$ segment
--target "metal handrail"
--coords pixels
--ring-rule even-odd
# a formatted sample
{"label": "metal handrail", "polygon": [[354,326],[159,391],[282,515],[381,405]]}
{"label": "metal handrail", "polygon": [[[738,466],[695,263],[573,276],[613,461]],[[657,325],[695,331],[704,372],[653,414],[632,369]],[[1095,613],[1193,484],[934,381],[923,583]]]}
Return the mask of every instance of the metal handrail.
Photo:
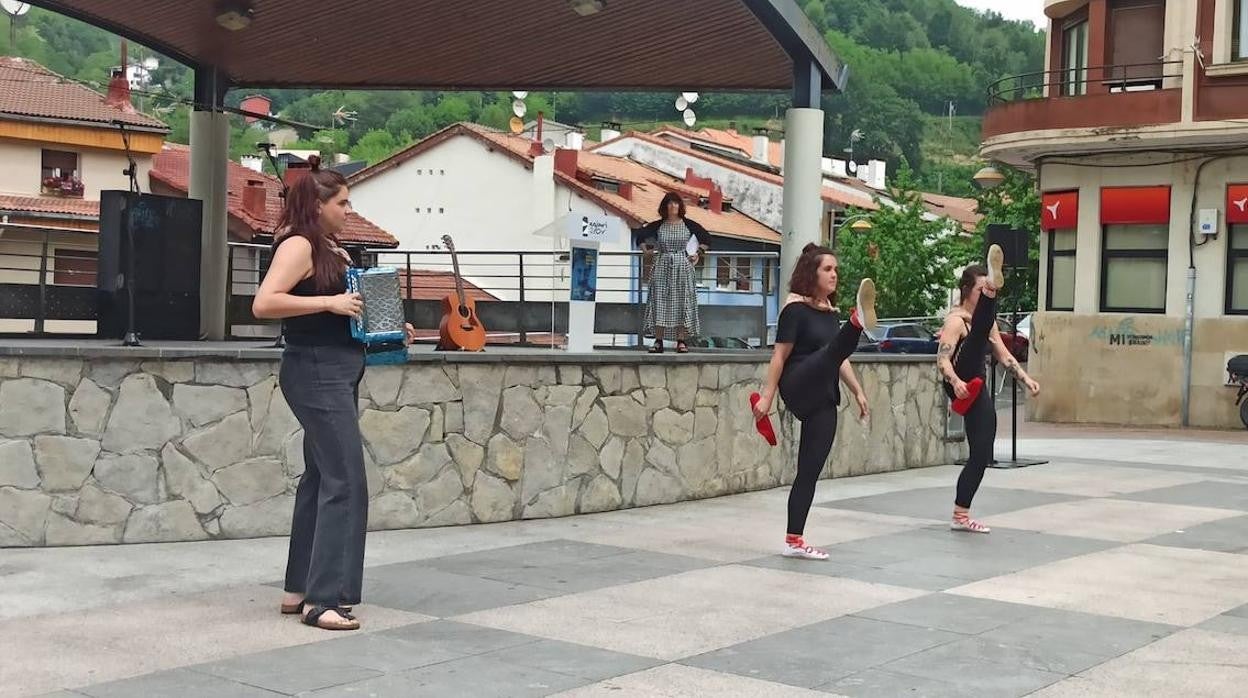
{"label": "metal handrail", "polygon": [[[1045,98],[1045,88],[1062,87],[1075,83],[1083,87],[1092,82],[1112,86],[1151,82],[1182,77],[1182,60],[1168,60],[1143,63],[1091,66],[1053,70],[1037,71],[1004,77],[993,82],[987,88],[989,104]],[[1132,69],[1160,69],[1158,74],[1131,76]],[[1046,96],[1081,96],[1077,95],[1058,95],[1050,94]],[[1172,71],[1171,66],[1179,66],[1178,71]]]}

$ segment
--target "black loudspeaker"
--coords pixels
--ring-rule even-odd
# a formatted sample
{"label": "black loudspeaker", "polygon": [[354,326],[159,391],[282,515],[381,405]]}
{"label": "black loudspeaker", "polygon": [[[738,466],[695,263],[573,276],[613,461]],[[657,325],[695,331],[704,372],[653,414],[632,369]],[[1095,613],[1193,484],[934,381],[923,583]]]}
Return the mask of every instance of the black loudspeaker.
{"label": "black loudspeaker", "polygon": [[202,224],[202,202],[198,200],[121,191],[102,191],[101,195],[97,287],[97,337],[120,339],[128,332],[130,293],[133,289],[133,328],[141,339],[198,340],[200,329],[200,271]]}
{"label": "black loudspeaker", "polygon": [[1005,268],[1023,268],[1028,266],[1029,246],[1028,232],[1024,230],[1016,230],[1002,224],[989,224],[987,228],[985,239],[985,256],[989,246],[996,244],[1002,248]]}

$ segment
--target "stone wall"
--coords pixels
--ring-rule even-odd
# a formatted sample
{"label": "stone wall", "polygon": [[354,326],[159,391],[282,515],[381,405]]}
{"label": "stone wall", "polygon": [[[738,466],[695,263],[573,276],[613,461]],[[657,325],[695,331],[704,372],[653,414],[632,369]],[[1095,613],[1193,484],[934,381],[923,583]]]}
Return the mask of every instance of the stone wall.
{"label": "stone wall", "polygon": [[[665,503],[773,487],[792,481],[797,424],[780,416],[781,447],[769,448],[754,431],[746,400],[766,369],[758,358],[673,357],[661,363],[538,362],[529,357],[431,357],[399,367],[370,367],[361,386],[360,405],[370,497],[370,529],[422,527],[559,516]],[[253,537],[288,534],[294,488],[303,469],[302,433],[276,385],[277,360],[74,358],[23,356],[0,357],[0,546],[47,546]],[[959,447],[944,440],[944,403],[930,362],[876,360],[857,364],[875,414],[866,426],[844,407],[830,474],[844,476],[953,462]]]}

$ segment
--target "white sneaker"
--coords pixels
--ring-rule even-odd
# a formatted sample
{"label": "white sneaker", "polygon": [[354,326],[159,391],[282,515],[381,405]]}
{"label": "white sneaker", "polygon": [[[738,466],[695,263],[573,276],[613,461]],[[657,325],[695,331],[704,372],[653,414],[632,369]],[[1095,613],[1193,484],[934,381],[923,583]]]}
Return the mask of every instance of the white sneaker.
{"label": "white sneaker", "polygon": [[861,326],[866,330],[875,329],[878,323],[878,319],[875,308],[876,294],[876,286],[871,278],[863,278],[860,283],[856,298],[856,308]]}
{"label": "white sneaker", "polygon": [[827,560],[829,557],[828,553],[822,550],[806,545],[804,540],[800,540],[795,543],[790,543],[786,541],[784,549],[781,554],[785,557],[789,557],[813,560]]}
{"label": "white sneaker", "polygon": [[998,245],[994,244],[989,247],[987,258],[987,264],[988,272],[987,283],[995,289],[999,290],[1003,288],[1004,282],[1003,268],[1004,256],[1003,249]]}

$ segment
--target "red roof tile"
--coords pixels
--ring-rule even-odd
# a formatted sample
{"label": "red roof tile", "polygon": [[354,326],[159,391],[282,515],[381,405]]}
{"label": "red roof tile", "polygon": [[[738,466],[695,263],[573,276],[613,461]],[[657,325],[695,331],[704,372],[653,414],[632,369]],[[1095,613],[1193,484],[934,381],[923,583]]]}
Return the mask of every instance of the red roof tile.
{"label": "red roof tile", "polygon": [[[267,174],[256,172],[231,161],[227,168],[227,206],[231,216],[251,230],[253,235],[271,236],[280,217],[282,206],[282,184],[277,178]],[[166,143],[161,153],[153,157],[151,178],[183,194],[189,190],[190,165],[190,149],[186,146]],[[353,212],[348,217],[346,227],[338,236],[341,242],[380,247],[397,247],[398,240],[362,216]],[[243,206],[242,193],[250,179],[262,182],[265,188],[265,209],[263,218],[254,216]]]}
{"label": "red roof tile", "polygon": [[[620,215],[631,226],[637,226],[657,218],[658,205],[666,191],[674,191],[687,197],[706,196],[710,192],[628,159],[607,156],[581,149],[578,153],[578,172],[588,177],[595,175],[633,184],[633,197],[629,199],[615,193],[597,189],[588,182],[556,172],[556,180],[579,194]],[[527,166],[531,166],[532,157],[529,153],[532,141],[525,137],[497,131],[475,124],[459,122],[423,140],[356,174],[349,181],[354,184],[379,174],[457,135],[469,135],[489,144]],[[718,214],[696,207],[688,207],[688,216],[716,235],[774,243],[780,243],[780,234],[736,210]]]}
{"label": "red roof tile", "polygon": [[7,212],[25,212],[65,216],[70,217],[90,217],[98,219],[99,213],[99,201],[51,196],[28,196],[0,194],[0,211]]}
{"label": "red roof tile", "polygon": [[26,59],[11,57],[0,57],[0,118],[30,118],[53,119],[110,127],[116,119],[132,127],[167,132],[168,128],[164,123],[141,113],[125,110],[106,104],[102,95],[81,84],[69,81],[44,67]]}
{"label": "red roof tile", "polygon": [[[452,272],[417,269],[407,269],[406,274],[400,272],[401,292],[404,298],[415,300],[440,300],[456,291],[455,277]],[[498,300],[497,297],[464,279],[465,296],[474,301]]]}

